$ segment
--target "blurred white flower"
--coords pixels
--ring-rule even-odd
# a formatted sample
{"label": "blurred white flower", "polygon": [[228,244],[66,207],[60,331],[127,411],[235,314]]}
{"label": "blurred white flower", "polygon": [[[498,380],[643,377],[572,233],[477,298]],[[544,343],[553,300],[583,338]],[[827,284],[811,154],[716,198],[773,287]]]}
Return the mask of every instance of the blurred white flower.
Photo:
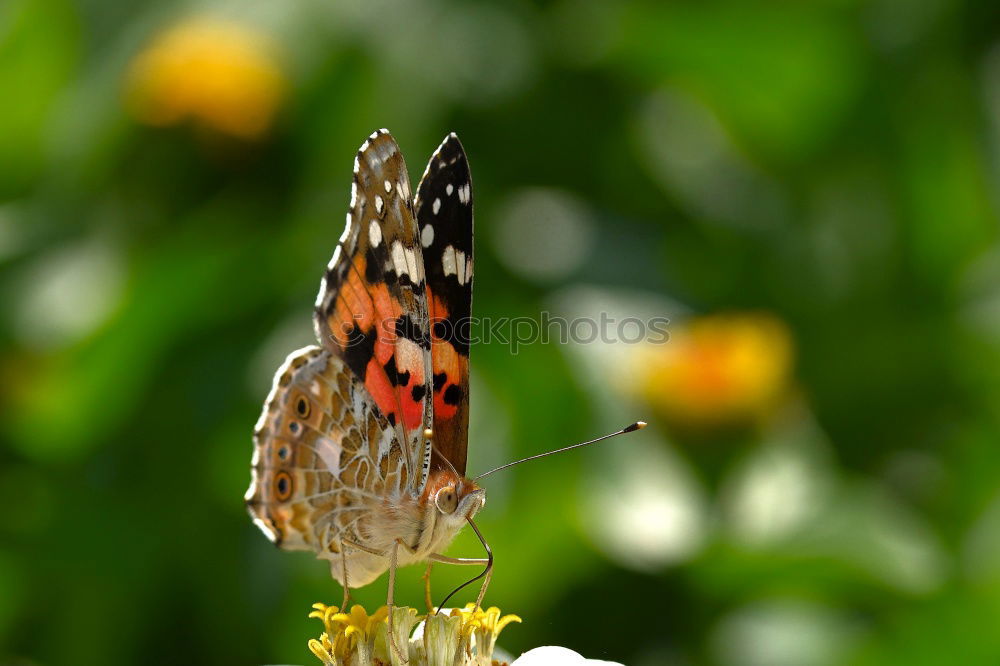
{"label": "blurred white flower", "polygon": [[842,663],[859,635],[858,628],[850,618],[832,608],[816,603],[789,599],[760,600],[733,611],[722,619],[713,632],[711,645],[717,663],[727,666],[828,666]]}
{"label": "blurred white flower", "polygon": [[752,451],[727,482],[722,498],[724,514],[735,537],[743,544],[757,546],[772,544],[792,535],[812,521],[827,507],[831,497],[834,483],[824,453],[825,443],[817,429],[805,427],[805,422],[772,436],[767,445]]}
{"label": "blurred white flower", "polygon": [[512,195],[505,204],[499,216],[500,224],[495,225],[495,241],[499,257],[508,268],[524,277],[540,281],[556,280],[567,276],[586,260],[593,244],[594,228],[592,216],[583,202],[568,192],[550,188],[526,188]]}
{"label": "blurred white flower", "polygon": [[14,304],[13,330],[23,345],[37,349],[45,349],[67,345],[85,337],[108,319],[120,302],[124,288],[125,270],[119,250],[113,243],[103,238],[90,238],[74,244],[52,249],[27,266],[19,282],[22,286]]}
{"label": "blurred white flower", "polygon": [[585,524],[596,546],[621,565],[639,571],[658,571],[665,565],[686,560],[699,551],[705,541],[707,525],[707,509],[702,488],[681,458],[663,446],[655,434],[635,433],[626,453],[608,448],[596,454],[601,457],[601,473],[590,477],[583,500]]}

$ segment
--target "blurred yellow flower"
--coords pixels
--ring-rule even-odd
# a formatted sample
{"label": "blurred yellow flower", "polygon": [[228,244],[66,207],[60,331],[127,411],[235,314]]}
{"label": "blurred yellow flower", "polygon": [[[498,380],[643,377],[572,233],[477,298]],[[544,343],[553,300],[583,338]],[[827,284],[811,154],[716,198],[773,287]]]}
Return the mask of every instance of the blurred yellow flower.
{"label": "blurred yellow flower", "polygon": [[645,346],[636,356],[632,378],[638,378],[637,387],[643,398],[678,425],[701,427],[750,422],[768,416],[789,388],[793,353],[792,338],[787,326],[775,317],[761,313],[730,313],[693,318],[672,332],[667,344]]}
{"label": "blurred yellow flower", "polygon": [[127,84],[127,102],[138,121],[155,126],[175,125],[189,119],[219,132],[245,139],[256,139],[268,130],[285,95],[286,81],[274,58],[267,38],[249,28],[225,21],[207,18],[196,18],[180,24],[161,34],[133,60]]}

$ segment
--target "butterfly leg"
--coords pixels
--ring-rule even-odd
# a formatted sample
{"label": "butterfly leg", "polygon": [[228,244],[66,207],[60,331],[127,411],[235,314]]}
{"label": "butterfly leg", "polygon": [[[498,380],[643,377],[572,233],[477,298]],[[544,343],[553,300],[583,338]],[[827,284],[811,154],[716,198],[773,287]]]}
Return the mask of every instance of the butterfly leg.
{"label": "butterfly leg", "polygon": [[483,566],[489,563],[489,560],[485,558],[455,558],[446,556],[436,553],[432,553],[428,556],[428,560],[435,562],[458,565],[479,565]]}
{"label": "butterfly leg", "polygon": [[[471,565],[488,566],[492,563],[486,558],[457,558],[446,556],[437,553],[433,553],[428,556],[428,576],[431,562],[437,562],[456,565]],[[487,588],[490,582],[492,574],[492,568],[490,567],[487,572],[482,586],[477,598],[477,607],[481,609],[483,600]],[[426,590],[429,600],[429,583]]]}
{"label": "butterfly leg", "polygon": [[390,616],[392,610],[394,599],[394,589],[397,561],[397,556],[398,544],[394,543],[390,552],[389,557],[390,562],[389,569],[389,579],[387,601],[387,605],[390,611]]}
{"label": "butterfly leg", "polygon": [[342,543],[352,547],[370,554],[375,555],[379,557],[387,557],[387,553],[380,551],[350,540],[342,540]]}
{"label": "butterfly leg", "polygon": [[388,617],[388,631],[391,648],[403,664],[408,663],[408,656],[404,656],[397,644],[393,624],[394,594],[395,579],[397,564],[397,556],[399,541],[397,540],[393,545],[389,555],[390,564],[389,569],[389,578],[387,599]]}
{"label": "butterfly leg", "polygon": [[492,567],[488,568],[488,569],[479,593],[477,597],[477,601],[476,608],[481,610],[483,601],[488,586],[491,580],[492,574]]}
{"label": "butterfly leg", "polygon": [[432,600],[430,578],[431,580],[432,562],[428,560],[426,570],[423,576],[424,581],[425,603],[428,613],[433,613],[434,610]]}
{"label": "butterfly leg", "polygon": [[343,598],[343,602],[341,606],[341,612],[347,612],[347,605],[350,597],[348,579],[346,553],[343,541],[341,541],[340,547],[342,558],[342,577],[344,594]]}

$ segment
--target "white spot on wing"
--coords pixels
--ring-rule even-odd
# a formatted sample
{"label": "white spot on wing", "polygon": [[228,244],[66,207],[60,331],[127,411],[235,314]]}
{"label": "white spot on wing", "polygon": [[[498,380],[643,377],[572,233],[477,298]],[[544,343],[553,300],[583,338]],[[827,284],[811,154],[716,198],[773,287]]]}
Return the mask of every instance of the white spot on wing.
{"label": "white spot on wing", "polygon": [[[324,304],[327,288],[326,276],[325,275],[321,278],[321,282],[318,294],[315,303],[315,307],[320,308]],[[336,256],[336,252],[339,251],[339,246],[335,252],[335,258]]]}
{"label": "white spot on wing", "polygon": [[340,257],[341,249],[340,243],[335,248],[332,256],[327,266],[328,269],[333,269],[337,264]]}
{"label": "white spot on wing", "polygon": [[387,194],[391,193],[392,189],[392,188],[391,184],[389,180],[385,180],[384,182],[384,186],[386,194]]}
{"label": "white spot on wing", "polygon": [[391,445],[393,440],[394,430],[392,428],[388,428],[383,430],[379,440],[378,453],[379,462],[387,455],[391,449]]}
{"label": "white spot on wing", "polygon": [[442,268],[445,276],[454,274],[457,275],[456,254],[454,247],[450,245],[444,249],[442,255]]}
{"label": "white spot on wing", "polygon": [[369,227],[369,240],[372,247],[378,247],[382,240],[382,232],[380,226],[376,220],[371,220]]}
{"label": "white spot on wing", "polygon": [[407,270],[410,277],[411,281],[416,282],[418,273],[417,271],[416,258],[414,250],[410,248],[406,248],[405,253],[407,265]]}
{"label": "white spot on wing", "polygon": [[465,268],[466,270],[465,255],[464,251],[458,251],[455,253],[456,261],[456,273],[459,284],[465,284],[466,281]]}
{"label": "white spot on wing", "polygon": [[435,198],[432,205],[432,210],[434,215],[438,215],[441,205],[440,198]]}
{"label": "white spot on wing", "polygon": [[377,213],[381,215],[384,205],[383,198],[379,195],[375,195],[375,205]]}
{"label": "white spot on wing", "polygon": [[340,442],[334,440],[327,436],[317,437],[314,446],[315,450],[329,471],[334,475],[338,475],[340,471],[340,461],[342,446]]}
{"label": "white spot on wing", "polygon": [[467,182],[466,184],[460,187],[458,191],[458,195],[460,200],[463,204],[469,203],[470,197],[470,186]]}
{"label": "white spot on wing", "polygon": [[446,187],[446,192],[449,196],[453,193],[454,189],[453,185],[450,182]]}
{"label": "white spot on wing", "polygon": [[[434,238],[434,229],[432,225],[428,224],[423,227],[421,234],[421,243],[424,248],[428,248],[433,242]],[[436,204],[439,200],[435,200]]]}
{"label": "white spot on wing", "polygon": [[406,258],[405,250],[401,242],[397,240],[393,243],[391,253],[395,271],[400,276],[406,274],[408,269]]}

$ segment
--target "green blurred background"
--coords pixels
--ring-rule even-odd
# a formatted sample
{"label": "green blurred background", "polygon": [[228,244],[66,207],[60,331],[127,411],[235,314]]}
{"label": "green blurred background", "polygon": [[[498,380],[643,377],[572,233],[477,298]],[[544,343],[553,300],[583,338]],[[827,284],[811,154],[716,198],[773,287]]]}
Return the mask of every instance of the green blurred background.
{"label": "green blurred background", "polygon": [[[1000,14],[990,1],[657,2],[653,0],[520,2],[281,0],[122,3],[111,0],[4,0],[0,5],[0,559],[0,664],[315,663],[305,644],[322,629],[306,616],[313,602],[339,603],[341,591],[311,554],[277,552],[249,521],[241,499],[249,480],[250,435],[275,369],[288,351],[312,341],[310,307],[347,210],[353,153],[372,130],[390,127],[406,155],[414,183],[443,135],[458,131],[471,160],[477,211],[475,314],[485,317],[670,317],[669,344],[486,344],[474,347],[470,472],[584,439],[644,417],[645,431],[490,477],[481,525],[498,558],[488,602],[525,618],[500,638],[511,653],[551,643],[631,665],[818,666],[829,664],[1000,664],[1000,262],[996,209],[1000,139]],[[397,598],[421,607],[420,568],[402,570]],[[356,593],[369,609],[384,602],[384,578]],[[468,573],[436,568],[436,597]],[[475,537],[462,533],[450,553],[477,555]]]}

